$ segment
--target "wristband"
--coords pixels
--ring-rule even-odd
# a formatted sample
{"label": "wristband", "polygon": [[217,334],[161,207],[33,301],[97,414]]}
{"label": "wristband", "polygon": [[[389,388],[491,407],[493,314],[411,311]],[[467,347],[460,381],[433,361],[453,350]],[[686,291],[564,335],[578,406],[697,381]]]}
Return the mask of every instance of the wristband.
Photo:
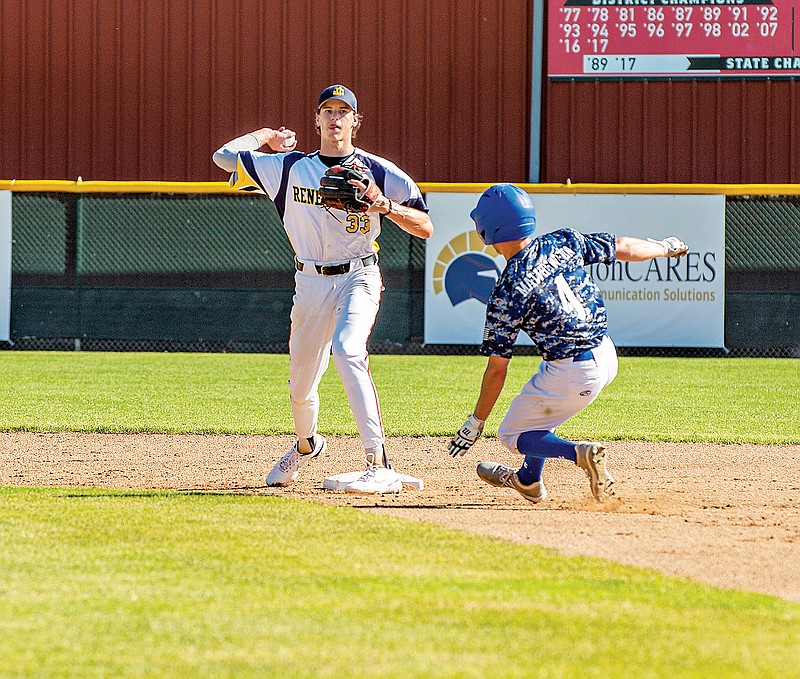
{"label": "wristband", "polygon": [[389,200],[389,205],[387,211],[388,212],[383,213],[383,216],[387,216],[392,213],[393,209],[393,204],[392,200],[387,197],[388,202]]}
{"label": "wristband", "polygon": [[472,426],[479,429],[482,428],[486,421],[478,418],[473,413],[467,418],[471,425]]}

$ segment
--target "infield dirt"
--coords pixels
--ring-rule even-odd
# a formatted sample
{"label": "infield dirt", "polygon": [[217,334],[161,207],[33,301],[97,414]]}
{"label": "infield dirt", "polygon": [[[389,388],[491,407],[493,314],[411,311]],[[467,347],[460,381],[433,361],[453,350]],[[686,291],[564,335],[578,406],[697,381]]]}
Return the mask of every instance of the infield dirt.
{"label": "infield dirt", "polygon": [[479,461],[493,460],[516,466],[522,460],[508,452],[494,439],[480,439],[464,458],[452,459],[446,453],[447,438],[395,438],[386,443],[397,470],[423,479],[426,488],[389,496],[363,497],[322,490],[323,477],[362,468],[361,446],[357,439],[328,437],[328,451],[305,468],[294,487],[282,489],[264,487],[264,476],[294,440],[287,436],[171,435],[164,434],[0,433],[0,485],[216,491],[292,497],[437,524],[520,543],[542,545],[565,555],[589,555],[728,588],[758,591],[800,603],[800,446],[771,446],[608,442],[609,468],[616,478],[618,499],[603,506],[592,499],[586,477],[577,466],[562,460],[549,461],[543,474],[550,498],[533,506],[512,490],[490,487],[478,479],[474,471]]}

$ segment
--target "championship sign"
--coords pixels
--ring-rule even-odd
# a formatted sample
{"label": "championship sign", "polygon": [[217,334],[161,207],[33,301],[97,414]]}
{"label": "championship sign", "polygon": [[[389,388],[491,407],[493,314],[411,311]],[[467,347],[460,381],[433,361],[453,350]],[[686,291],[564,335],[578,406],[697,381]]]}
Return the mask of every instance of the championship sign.
{"label": "championship sign", "polygon": [[[725,242],[725,197],[716,195],[531,194],[537,213],[536,235],[563,228],[573,228],[584,233],[605,232],[642,238],[677,236],[690,246],[689,254],[679,259],[659,258],[645,262],[592,265],[589,269],[603,295],[608,312],[610,336],[619,347],[686,347],[723,348],[724,344]],[[505,266],[505,259],[479,239],[469,215],[481,194],[453,193],[427,193],[426,200],[436,231],[426,242],[425,342],[431,344],[481,344],[487,301]],[[519,344],[531,344],[529,337],[520,333]]]}
{"label": "championship sign", "polygon": [[11,281],[12,214],[12,193],[8,191],[0,191],[0,341],[10,341]]}
{"label": "championship sign", "polygon": [[548,74],[550,78],[600,78],[675,77],[694,78],[703,77],[766,78],[800,76],[800,0],[564,0],[548,3]]}

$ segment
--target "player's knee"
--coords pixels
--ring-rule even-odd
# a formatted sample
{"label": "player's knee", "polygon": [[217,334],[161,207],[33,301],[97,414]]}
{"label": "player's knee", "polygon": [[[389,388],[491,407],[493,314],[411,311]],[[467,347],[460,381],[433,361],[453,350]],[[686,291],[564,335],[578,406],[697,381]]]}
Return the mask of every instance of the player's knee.
{"label": "player's knee", "polygon": [[334,342],[332,350],[334,362],[338,368],[353,368],[362,367],[366,368],[368,361],[366,347],[362,342],[348,341],[339,343]]}
{"label": "player's knee", "polygon": [[307,391],[301,391],[290,387],[290,391],[289,395],[290,401],[293,407],[302,407],[314,405],[319,403],[319,397],[318,392],[307,393]]}
{"label": "player's knee", "polygon": [[311,399],[306,399],[300,400],[292,398],[290,399],[291,407],[293,412],[305,412],[313,409],[317,404],[317,402]]}

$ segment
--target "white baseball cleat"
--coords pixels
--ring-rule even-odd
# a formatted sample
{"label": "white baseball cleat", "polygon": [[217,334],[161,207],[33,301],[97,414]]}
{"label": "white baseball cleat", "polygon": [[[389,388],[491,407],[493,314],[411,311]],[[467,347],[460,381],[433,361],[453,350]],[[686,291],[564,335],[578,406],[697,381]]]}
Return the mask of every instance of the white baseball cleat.
{"label": "white baseball cleat", "polygon": [[283,456],[266,477],[266,486],[288,486],[295,482],[299,474],[300,469],[310,460],[320,455],[326,448],[326,438],[316,433],[313,438],[308,440],[312,445],[312,451],[306,454],[300,453],[298,449],[298,441],[293,445],[287,453]]}
{"label": "white baseball cleat", "polygon": [[477,474],[482,480],[491,485],[499,487],[509,487],[515,490],[526,499],[533,503],[541,502],[546,499],[548,495],[545,487],[543,481],[535,482],[528,486],[523,485],[519,480],[516,471],[512,468],[502,464],[493,462],[481,462],[477,468]]}
{"label": "white baseball cleat", "polygon": [[346,493],[365,495],[369,495],[389,493],[401,493],[403,485],[401,477],[393,468],[376,466],[368,463],[366,471],[356,480],[348,484],[344,489]]}
{"label": "white baseball cleat", "polygon": [[576,443],[575,448],[577,458],[576,464],[584,470],[590,481],[592,493],[596,500],[603,502],[615,495],[614,487],[615,480],[606,468],[606,456],[605,447],[597,443],[587,442]]}

